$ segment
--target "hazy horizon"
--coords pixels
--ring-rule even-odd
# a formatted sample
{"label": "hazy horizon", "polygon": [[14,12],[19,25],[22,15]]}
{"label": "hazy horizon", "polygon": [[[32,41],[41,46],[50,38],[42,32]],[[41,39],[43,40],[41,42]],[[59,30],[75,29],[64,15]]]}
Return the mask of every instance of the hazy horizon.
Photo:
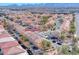
{"label": "hazy horizon", "polygon": [[33,7],[31,6],[38,7],[79,7],[79,3],[0,3],[0,6],[16,6],[14,5],[18,6],[22,6]]}

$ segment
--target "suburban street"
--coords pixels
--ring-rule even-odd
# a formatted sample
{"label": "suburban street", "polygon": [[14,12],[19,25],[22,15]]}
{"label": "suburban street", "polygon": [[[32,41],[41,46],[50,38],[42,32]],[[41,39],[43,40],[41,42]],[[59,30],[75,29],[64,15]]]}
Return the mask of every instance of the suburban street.
{"label": "suburban street", "polygon": [[79,36],[79,13],[77,13],[76,15],[75,13],[75,17],[76,27],[76,35]]}

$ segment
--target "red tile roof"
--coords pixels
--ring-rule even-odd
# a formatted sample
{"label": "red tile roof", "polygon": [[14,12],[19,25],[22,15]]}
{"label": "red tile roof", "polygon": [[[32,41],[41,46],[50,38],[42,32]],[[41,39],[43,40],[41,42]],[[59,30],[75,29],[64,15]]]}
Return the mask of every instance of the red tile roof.
{"label": "red tile roof", "polygon": [[0,48],[6,48],[15,46],[19,45],[17,41],[12,41],[8,42],[0,43]]}
{"label": "red tile roof", "polygon": [[8,37],[12,37],[8,34],[0,34],[0,38]]}
{"label": "red tile roof", "polygon": [[4,48],[3,50],[3,54],[6,55],[14,55],[25,52],[25,51],[18,46],[13,47],[9,48]]}

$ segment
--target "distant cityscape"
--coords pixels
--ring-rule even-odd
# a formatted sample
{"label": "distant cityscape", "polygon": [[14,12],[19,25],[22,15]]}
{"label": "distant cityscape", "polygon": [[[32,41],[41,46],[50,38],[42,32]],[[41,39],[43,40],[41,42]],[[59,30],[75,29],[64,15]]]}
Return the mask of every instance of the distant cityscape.
{"label": "distant cityscape", "polygon": [[78,8],[79,4],[77,3],[71,3],[73,4],[69,3],[32,3],[28,4],[30,3],[25,4],[21,3],[15,4],[17,3],[2,3],[4,4],[0,4],[0,55],[79,55],[79,6]]}

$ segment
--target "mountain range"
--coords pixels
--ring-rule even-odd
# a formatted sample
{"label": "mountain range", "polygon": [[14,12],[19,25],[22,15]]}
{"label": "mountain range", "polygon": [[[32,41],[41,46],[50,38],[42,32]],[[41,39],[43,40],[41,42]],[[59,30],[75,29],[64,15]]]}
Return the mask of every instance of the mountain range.
{"label": "mountain range", "polygon": [[79,9],[79,3],[0,3],[0,6],[13,7],[55,7],[53,8],[58,7],[56,8],[60,7],[58,8],[63,7],[78,7]]}

